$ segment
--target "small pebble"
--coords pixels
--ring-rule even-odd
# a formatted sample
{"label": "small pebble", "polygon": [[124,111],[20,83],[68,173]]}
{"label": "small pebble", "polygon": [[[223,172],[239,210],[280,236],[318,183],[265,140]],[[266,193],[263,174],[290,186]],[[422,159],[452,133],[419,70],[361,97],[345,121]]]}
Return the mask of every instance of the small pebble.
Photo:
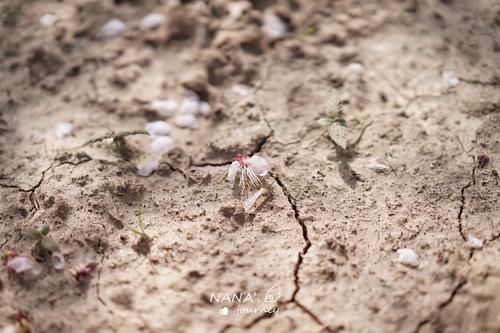
{"label": "small pebble", "polygon": [[150,107],[159,114],[164,117],[170,117],[176,113],[178,106],[177,102],[173,100],[155,100],[151,102]]}
{"label": "small pebble", "polygon": [[39,21],[42,26],[47,27],[54,25],[57,20],[57,16],[53,14],[46,14],[42,16],[41,16]]}
{"label": "small pebble", "polygon": [[145,125],[145,130],[152,136],[168,136],[170,133],[170,126],[167,122],[163,121],[152,121],[154,122],[150,122]]}
{"label": "small pebble", "polygon": [[455,72],[450,70],[446,71],[445,71],[442,73],[442,77],[446,84],[450,87],[454,87],[458,85],[459,83],[459,79]]}
{"label": "small pebble", "polygon": [[154,172],[159,169],[159,161],[157,160],[152,160],[145,163],[145,164],[140,167],[137,173],[139,176],[146,177],[150,176]]}
{"label": "small pebble", "polygon": [[197,121],[196,117],[192,114],[183,114],[185,115],[178,116],[175,120],[174,122],[176,126],[183,128],[189,128],[194,129],[198,127]]}
{"label": "small pebble", "polygon": [[113,18],[101,27],[101,33],[104,37],[109,38],[115,37],[121,35],[126,29],[126,24],[122,21],[118,19],[114,18]]}
{"label": "small pebble", "polygon": [[287,24],[278,16],[273,14],[267,13],[269,14],[264,15],[264,22],[262,28],[263,32],[271,39],[277,39],[281,38],[285,36],[288,30]]}
{"label": "small pebble", "polygon": [[162,25],[166,20],[166,19],[165,15],[158,13],[150,13],[143,18],[141,22],[141,27],[144,29],[154,29]]}
{"label": "small pebble", "polygon": [[56,128],[55,134],[58,139],[62,139],[70,135],[73,131],[73,125],[70,123],[59,123]]}
{"label": "small pebble", "polygon": [[414,250],[406,248],[402,248],[404,249],[398,249],[397,252],[399,254],[398,261],[400,263],[407,266],[413,267],[417,267],[419,264],[419,260],[417,255]]}
{"label": "small pebble", "polygon": [[467,238],[466,245],[471,248],[476,249],[480,249],[482,248],[484,244],[483,241],[475,237],[476,236],[469,235]]}
{"label": "small pebble", "polygon": [[171,148],[173,144],[173,139],[167,136],[160,136],[153,139],[150,145],[151,151],[156,154],[163,154],[169,151]]}

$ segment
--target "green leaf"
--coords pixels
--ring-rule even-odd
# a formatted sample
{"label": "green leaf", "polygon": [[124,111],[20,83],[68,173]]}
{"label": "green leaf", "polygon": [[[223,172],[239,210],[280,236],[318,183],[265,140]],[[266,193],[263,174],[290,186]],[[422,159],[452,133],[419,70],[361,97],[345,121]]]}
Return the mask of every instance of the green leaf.
{"label": "green leaf", "polygon": [[44,225],[41,230],[41,234],[44,235],[48,235],[48,234],[50,230],[49,226],[48,225]]}
{"label": "green leaf", "polygon": [[59,249],[59,247],[57,243],[51,238],[47,236],[42,236],[41,240],[40,241],[40,245],[43,249],[44,250],[50,253],[51,253]]}
{"label": "green leaf", "polygon": [[38,240],[42,236],[41,232],[36,229],[32,228],[26,228],[21,231],[21,234],[26,237],[33,240]]}
{"label": "green leaf", "polygon": [[344,149],[346,149],[347,145],[347,140],[346,127],[340,123],[336,121],[329,128],[328,132],[331,139],[339,146]]}

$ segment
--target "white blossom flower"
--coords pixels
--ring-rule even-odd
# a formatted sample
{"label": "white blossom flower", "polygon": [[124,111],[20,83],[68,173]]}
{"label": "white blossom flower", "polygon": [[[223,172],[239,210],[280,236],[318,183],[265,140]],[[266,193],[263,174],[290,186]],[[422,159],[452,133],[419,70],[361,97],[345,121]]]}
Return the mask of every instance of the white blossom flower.
{"label": "white blossom flower", "polygon": [[151,151],[156,154],[163,154],[169,151],[171,148],[173,144],[173,139],[167,136],[160,136],[153,139],[150,145]]}
{"label": "white blossom flower", "polygon": [[234,182],[239,173],[239,182],[240,188],[244,189],[253,187],[257,187],[261,185],[261,181],[260,177],[266,176],[269,170],[269,166],[266,160],[259,156],[255,155],[251,157],[243,155],[237,155],[231,165],[230,165],[226,179],[229,181]]}
{"label": "white blossom flower", "polygon": [[176,113],[178,106],[177,102],[173,100],[153,100],[150,105],[150,107],[160,115],[164,117],[170,117]]}
{"label": "white blossom flower", "polygon": [[183,128],[189,128],[194,129],[198,127],[197,121],[196,117],[192,114],[185,114],[177,117],[176,118],[174,122],[176,126]]}
{"label": "white blossom flower", "polygon": [[122,21],[118,19],[114,18],[113,18],[101,27],[101,33],[103,37],[110,38],[115,37],[121,35],[126,29],[126,24]]}
{"label": "white blossom flower", "polygon": [[162,25],[166,20],[166,16],[160,13],[150,13],[143,18],[141,22],[141,27],[144,29],[154,29]]}
{"label": "white blossom flower", "polygon": [[12,270],[16,272],[16,273],[20,273],[28,271],[32,269],[33,267],[33,263],[29,258],[20,256],[17,256],[7,261],[6,266],[7,268]]}
{"label": "white blossom flower", "polygon": [[152,136],[168,136],[170,133],[170,125],[164,121],[152,121],[154,122],[150,122],[145,125],[145,130]]}
{"label": "white blossom flower", "polygon": [[472,235],[469,235],[467,238],[466,245],[474,249],[481,249],[483,246],[483,241],[479,239]]}
{"label": "white blossom flower", "polygon": [[204,116],[208,116],[211,112],[211,107],[209,103],[204,101],[202,101],[199,106],[199,113]]}
{"label": "white blossom flower", "polygon": [[65,123],[59,123],[56,128],[55,133],[56,131],[56,136],[58,139],[62,139],[71,134],[73,130],[73,126],[71,123],[67,123],[63,122]]}
{"label": "white blossom flower", "polygon": [[417,267],[419,264],[419,260],[417,255],[414,250],[406,248],[401,248],[403,249],[398,249],[397,252],[399,254],[398,261],[399,263],[412,267]]}

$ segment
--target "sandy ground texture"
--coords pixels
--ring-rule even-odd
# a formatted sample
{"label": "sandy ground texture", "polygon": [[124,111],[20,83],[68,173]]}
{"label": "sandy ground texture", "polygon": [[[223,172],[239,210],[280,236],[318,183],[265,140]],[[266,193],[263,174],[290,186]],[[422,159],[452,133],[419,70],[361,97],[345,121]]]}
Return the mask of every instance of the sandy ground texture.
{"label": "sandy ground texture", "polygon": [[[354,1],[256,0],[250,2],[208,1],[129,1],[73,0],[69,1],[2,1],[0,41],[0,253],[13,251],[34,261],[34,268],[19,275],[2,267],[0,274],[0,332],[500,332],[500,208],[500,2],[493,0]],[[170,117],[172,149],[161,158],[158,170],[148,177],[138,176],[137,169],[153,158],[148,135],[126,136],[124,157],[112,152],[108,143],[82,144],[113,131],[142,130],[148,121],[166,119],[149,107],[154,99],[174,99],[180,103],[185,89],[193,90],[212,107],[210,115],[198,118],[198,129],[178,128]],[[271,193],[256,211],[249,213],[242,209],[243,196],[224,178],[235,154],[258,154],[269,162],[271,171],[264,179]],[[332,88],[338,91],[345,105],[349,144],[346,150],[336,147],[318,121]],[[35,261],[32,252],[34,244],[22,231],[49,225],[51,237],[58,243],[66,262],[64,270],[55,270],[49,260]],[[127,28],[114,38],[103,37],[101,27],[113,17],[125,23]],[[397,249],[410,248],[419,256],[414,268],[399,263]],[[167,19],[155,29],[140,27],[144,15],[162,12]],[[55,136],[58,123],[71,123],[74,130],[62,139]],[[127,229],[138,228],[138,208],[149,242]],[[471,235],[482,241],[482,247],[466,243]],[[90,271],[76,278],[75,269],[82,266]],[[234,90],[236,83],[252,90]]]}

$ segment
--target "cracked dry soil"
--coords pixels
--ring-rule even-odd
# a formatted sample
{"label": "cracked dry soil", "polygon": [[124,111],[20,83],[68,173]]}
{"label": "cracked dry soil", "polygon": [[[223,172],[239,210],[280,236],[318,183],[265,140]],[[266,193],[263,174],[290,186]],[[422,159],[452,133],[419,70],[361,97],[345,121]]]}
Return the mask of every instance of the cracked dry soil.
{"label": "cracked dry soil", "polygon": [[[66,258],[66,271],[57,273],[46,263],[39,263],[37,276],[16,276],[3,269],[0,273],[0,332],[17,326],[16,314],[22,311],[33,332],[500,332],[500,194],[498,174],[500,158],[500,4],[495,0],[357,1],[256,0],[237,20],[227,14],[227,1],[183,1],[177,6],[159,1],[48,1],[4,1],[0,40],[0,196],[0,250],[29,256],[33,244],[21,235],[22,229],[49,225]],[[124,161],[101,144],[82,147],[85,142],[108,132],[141,129],[147,121],[160,118],[146,107],[153,98],[177,98],[192,77],[198,77],[214,112],[195,130],[172,128],[175,147],[161,159],[159,168],[150,178],[137,177],[137,166],[147,159],[148,139],[140,136],[126,138],[132,155]],[[273,195],[256,213],[245,214],[230,184],[223,180],[233,156],[238,153],[261,154],[272,166],[267,181]],[[346,151],[337,150],[317,122],[331,89],[339,90],[345,102],[350,145]],[[271,305],[278,313],[238,313],[239,302],[214,303],[211,294],[248,292],[261,295],[277,284],[282,291]],[[271,41],[260,30],[265,13],[273,12],[287,22],[290,31],[281,40]],[[127,32],[115,39],[101,39],[98,34],[100,26],[114,16],[127,23]],[[152,242],[145,251],[139,251],[136,236],[125,227],[135,224],[138,206]],[[137,27],[143,15],[156,11],[166,13],[170,23],[156,31],[144,31]],[[68,271],[86,260],[98,264],[86,285],[78,285]],[[411,269],[396,262],[398,248],[413,248],[419,256],[420,266]],[[74,124],[73,135],[63,140],[55,139],[54,128],[60,121]],[[242,98],[230,89],[236,82],[254,86],[254,93]],[[373,158],[390,165],[391,173],[376,173],[367,168]],[[52,27],[39,27],[38,20],[45,13],[55,13],[59,19]],[[444,70],[453,70],[461,82],[449,88],[441,76]],[[472,250],[464,242],[470,234],[484,241],[484,248]],[[490,163],[478,168],[478,155],[487,155]],[[363,71],[353,71],[352,62],[363,64]]]}

